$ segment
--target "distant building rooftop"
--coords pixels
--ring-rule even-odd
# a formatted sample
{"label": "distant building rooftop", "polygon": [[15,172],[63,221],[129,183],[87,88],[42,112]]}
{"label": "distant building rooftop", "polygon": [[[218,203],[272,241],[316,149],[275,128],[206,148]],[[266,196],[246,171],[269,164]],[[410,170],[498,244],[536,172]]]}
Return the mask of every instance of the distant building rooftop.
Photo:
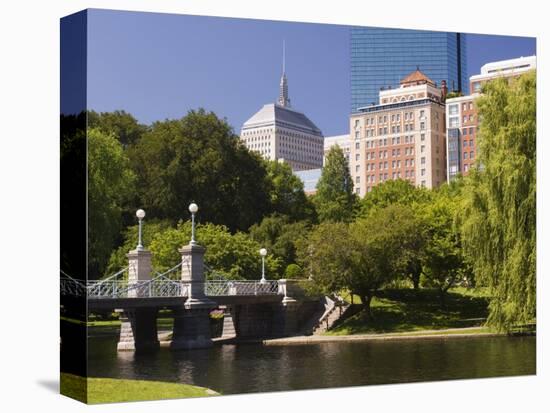
{"label": "distant building rooftop", "polygon": [[249,119],[244,123],[242,129],[244,130],[248,128],[272,125],[288,127],[301,130],[308,133],[321,136],[322,134],[319,128],[304,114],[288,107],[284,107],[278,104],[271,103],[265,105]]}

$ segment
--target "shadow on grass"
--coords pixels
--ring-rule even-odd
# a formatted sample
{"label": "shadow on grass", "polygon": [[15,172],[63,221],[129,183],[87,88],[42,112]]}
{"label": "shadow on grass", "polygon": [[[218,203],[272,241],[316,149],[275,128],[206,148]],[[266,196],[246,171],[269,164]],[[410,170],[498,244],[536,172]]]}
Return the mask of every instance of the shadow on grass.
{"label": "shadow on grass", "polygon": [[385,333],[417,331],[422,330],[434,330],[454,328],[476,327],[483,324],[488,313],[487,307],[488,303],[487,298],[456,292],[448,292],[445,297],[445,304],[442,306],[438,292],[434,290],[420,290],[416,291],[409,289],[405,290],[383,290],[372,302],[372,320],[366,320],[364,311],[359,312],[337,326],[331,333],[336,334]]}

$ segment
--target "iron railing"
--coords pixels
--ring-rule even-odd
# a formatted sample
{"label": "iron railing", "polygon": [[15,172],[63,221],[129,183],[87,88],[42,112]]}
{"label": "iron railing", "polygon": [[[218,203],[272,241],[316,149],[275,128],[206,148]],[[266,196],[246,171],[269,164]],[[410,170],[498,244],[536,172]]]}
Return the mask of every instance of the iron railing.
{"label": "iron railing", "polygon": [[[61,271],[61,295],[82,296],[89,299],[124,298],[184,297],[189,296],[190,282],[169,278],[183,264],[179,264],[163,273],[156,273],[155,277],[150,280],[128,282],[129,279],[117,278],[129,268],[125,268],[105,279],[87,282],[73,278]],[[220,296],[280,295],[286,295],[286,285],[274,280],[265,281],[235,280],[216,279],[205,281],[203,285],[205,295],[213,297]]]}

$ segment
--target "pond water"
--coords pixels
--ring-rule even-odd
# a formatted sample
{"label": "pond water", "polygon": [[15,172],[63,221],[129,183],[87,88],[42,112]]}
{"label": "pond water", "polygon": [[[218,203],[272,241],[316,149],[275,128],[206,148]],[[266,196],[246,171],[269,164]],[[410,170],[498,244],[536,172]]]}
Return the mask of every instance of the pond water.
{"label": "pond water", "polygon": [[192,384],[207,387],[225,394],[292,390],[377,384],[523,375],[536,374],[536,337],[492,337],[364,342],[346,342],[282,346],[266,346],[259,344],[217,345],[210,349],[174,352],[165,347],[152,354],[135,354],[131,352],[116,352],[116,345],[118,338],[116,334],[94,334],[93,329],[89,338],[89,376],[134,379],[156,380]]}

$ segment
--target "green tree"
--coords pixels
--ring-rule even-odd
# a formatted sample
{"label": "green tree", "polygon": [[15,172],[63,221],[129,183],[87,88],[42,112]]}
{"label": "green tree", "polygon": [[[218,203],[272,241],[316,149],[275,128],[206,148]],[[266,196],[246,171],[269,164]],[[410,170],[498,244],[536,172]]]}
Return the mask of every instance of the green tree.
{"label": "green tree", "polygon": [[421,273],[422,275],[422,264],[424,249],[427,239],[427,222],[420,212],[427,208],[433,197],[433,193],[425,188],[416,187],[407,180],[398,179],[396,180],[390,180],[373,187],[371,192],[367,193],[360,203],[361,207],[360,216],[366,218],[375,211],[381,209],[394,205],[398,205],[402,206],[408,210],[407,217],[407,223],[410,227],[412,236],[404,239],[403,252],[407,258],[407,263],[403,275],[411,281],[415,290],[419,288]]}
{"label": "green tree", "polygon": [[357,197],[353,192],[353,183],[349,171],[349,167],[342,150],[339,146],[335,145],[329,151],[326,157],[326,162],[319,180],[313,200],[320,221],[350,222],[354,218],[357,204]]}
{"label": "green tree", "polygon": [[441,304],[445,306],[445,297],[448,290],[464,279],[469,277],[471,270],[463,254],[460,233],[455,224],[454,218],[460,201],[459,196],[451,197],[448,190],[443,187],[438,193],[433,201],[423,209],[424,219],[427,224],[427,233],[426,244],[423,250],[422,259],[426,286],[436,288],[439,293]]}
{"label": "green tree", "polygon": [[462,229],[465,250],[471,259],[477,282],[490,287],[493,297],[490,301],[488,323],[501,330],[510,330],[515,324],[531,322],[536,314],[536,74],[532,72],[512,80],[499,79],[486,84],[483,89],[484,95],[476,101],[481,121],[478,139],[479,144],[477,156],[478,168],[470,173],[466,180],[465,197],[461,215]]}
{"label": "green tree", "polygon": [[139,178],[139,197],[142,205],[149,215],[162,219],[168,219],[175,223],[188,216],[187,205],[194,200],[200,207],[200,216],[202,221],[226,225],[231,231],[245,230],[260,220],[270,210],[269,183],[264,165],[259,155],[250,152],[239,140],[225,120],[220,119],[213,113],[202,110],[191,111],[181,119],[154,123],[150,129],[137,144],[128,149],[133,167]]}
{"label": "green tree", "polygon": [[361,211],[360,216],[367,216],[370,211],[375,208],[384,208],[390,205],[398,204],[401,205],[410,205],[429,202],[431,197],[431,193],[428,189],[416,187],[407,180],[399,179],[395,180],[389,180],[373,187],[371,191],[366,194],[360,203]]}
{"label": "green tree", "polygon": [[129,162],[121,145],[116,138],[97,129],[88,129],[88,213],[89,261],[89,275],[91,279],[99,277],[105,269],[112,249],[121,229],[121,220],[122,206],[127,198],[133,195],[135,181],[135,177],[129,166]]}
{"label": "green tree", "polygon": [[288,164],[275,161],[266,161],[267,176],[270,187],[269,194],[271,206],[271,210],[276,213],[288,216],[290,220],[295,221],[306,220],[315,221],[315,210],[309,198],[305,195],[302,181],[293,173],[291,168]]}
{"label": "green tree", "polygon": [[308,270],[315,284],[326,294],[338,292],[343,289],[347,289],[352,293],[361,297],[364,307],[364,314],[367,319],[372,318],[370,303],[379,290],[405,272],[406,258],[402,248],[406,239],[412,236],[409,215],[409,211],[401,206],[390,206],[383,209],[377,210],[367,219],[360,219],[350,224],[338,222],[323,222],[312,231],[307,243],[300,244],[299,255],[302,267]]}
{"label": "green tree", "polygon": [[[107,276],[117,272],[128,265],[128,260],[127,256],[128,252],[136,248],[138,241],[138,224],[127,227],[121,232],[122,244],[114,250],[112,251],[107,268],[104,275]],[[171,222],[167,220],[162,220],[146,218],[142,227],[142,243],[146,249],[149,249],[151,243],[156,234],[161,233],[172,227]],[[137,217],[133,219],[137,222]]]}
{"label": "green tree", "polygon": [[251,238],[267,249],[275,257],[280,259],[283,270],[290,265],[296,263],[296,252],[299,241],[304,238],[310,229],[310,225],[308,221],[291,222],[288,216],[274,214],[263,219],[260,224],[256,224],[251,227],[249,231]]}
{"label": "green tree", "polygon": [[122,110],[118,110],[113,112],[104,112],[98,113],[94,111],[88,111],[87,116],[88,128],[98,129],[107,134],[111,134],[115,136],[123,146],[135,144],[147,130],[147,126],[138,123],[138,121],[130,114]]}
{"label": "green tree", "polygon": [[[261,279],[261,258],[259,254],[260,245],[249,237],[247,233],[239,232],[233,234],[224,226],[209,223],[196,226],[196,238],[198,243],[206,248],[205,261],[216,274],[221,275],[229,279]],[[190,221],[178,223],[176,228],[171,227],[155,234],[150,245],[150,249],[153,254],[153,266],[157,271],[162,272],[174,266],[181,261],[181,256],[178,250],[181,246],[189,243],[191,232]],[[270,279],[278,278],[281,262],[270,253],[266,258],[266,277]]]}

